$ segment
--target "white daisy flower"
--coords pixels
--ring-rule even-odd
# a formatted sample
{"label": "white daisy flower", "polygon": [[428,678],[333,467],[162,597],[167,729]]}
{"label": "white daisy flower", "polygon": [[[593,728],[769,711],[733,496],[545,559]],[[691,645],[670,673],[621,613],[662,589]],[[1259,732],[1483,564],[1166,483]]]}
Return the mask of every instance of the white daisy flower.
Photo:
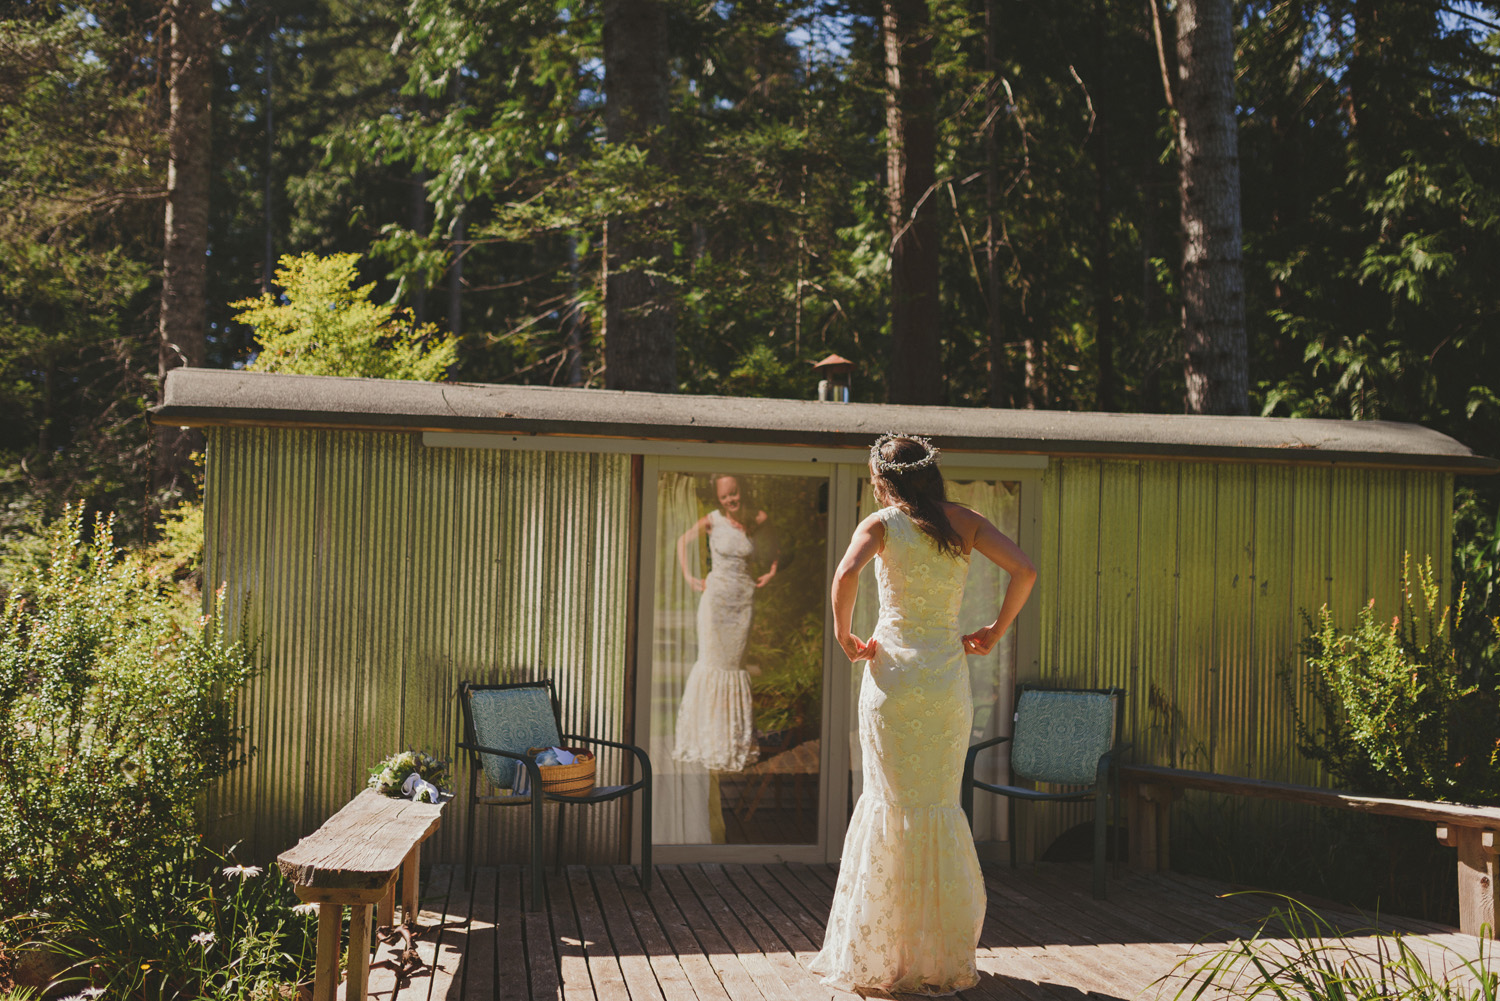
{"label": "white daisy flower", "polygon": [[222,871],[224,876],[241,880],[253,879],[262,875],[263,870],[260,866],[235,865],[224,867]]}
{"label": "white daisy flower", "polygon": [[214,943],[216,939],[215,933],[208,931],[204,931],[191,936],[190,939],[193,943],[202,946],[206,949]]}
{"label": "white daisy flower", "polygon": [[316,915],[319,910],[319,905],[315,903],[299,903],[291,908],[293,913],[301,915]]}

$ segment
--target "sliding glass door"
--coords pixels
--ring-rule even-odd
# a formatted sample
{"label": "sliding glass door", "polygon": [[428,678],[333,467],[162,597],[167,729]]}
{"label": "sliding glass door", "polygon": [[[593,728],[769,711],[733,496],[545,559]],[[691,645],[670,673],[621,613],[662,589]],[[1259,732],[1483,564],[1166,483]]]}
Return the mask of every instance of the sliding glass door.
{"label": "sliding glass door", "polygon": [[663,463],[655,472],[655,528],[652,553],[651,667],[647,709],[650,752],[656,777],[653,827],[655,844],[700,849],[683,857],[792,858],[822,859],[824,779],[831,481],[826,465],[814,473],[782,472],[765,463]]}

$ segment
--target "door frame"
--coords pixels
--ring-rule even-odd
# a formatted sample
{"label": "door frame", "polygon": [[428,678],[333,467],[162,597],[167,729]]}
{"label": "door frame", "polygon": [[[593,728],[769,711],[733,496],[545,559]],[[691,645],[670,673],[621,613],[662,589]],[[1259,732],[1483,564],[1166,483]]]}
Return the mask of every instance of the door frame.
{"label": "door frame", "polygon": [[[730,465],[743,474],[808,476],[825,479],[830,489],[824,582],[826,587],[858,520],[858,489],[866,471],[867,452],[853,449],[828,450],[791,446],[739,446],[731,449],[698,443],[673,443],[673,447],[643,454],[640,540],[641,566],[636,631],[635,733],[649,736],[654,667],[658,484],[661,472],[716,473]],[[850,765],[846,735],[851,727],[850,706],[854,675],[835,640],[831,604],[825,604],[818,835],[812,844],[761,844],[653,845],[653,857],[662,864],[712,862],[838,862],[847,824],[845,784]],[[951,453],[952,467],[943,469],[946,478],[1007,480],[1020,483],[1020,520],[1016,542],[1032,555],[1040,541],[1042,481],[1048,457]],[[1016,674],[1018,679],[1037,675],[1041,642],[1038,601],[1029,601],[1017,621]],[[640,817],[634,817],[633,856],[639,857]]]}

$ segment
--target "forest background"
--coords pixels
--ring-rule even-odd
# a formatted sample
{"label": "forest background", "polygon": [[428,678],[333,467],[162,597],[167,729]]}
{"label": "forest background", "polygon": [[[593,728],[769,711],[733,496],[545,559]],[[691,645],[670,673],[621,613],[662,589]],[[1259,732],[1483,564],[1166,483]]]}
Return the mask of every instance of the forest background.
{"label": "forest background", "polygon": [[[376,296],[457,337],[449,379],[807,398],[815,391],[810,363],[833,351],[856,361],[855,400],[1182,413],[1187,395],[1180,113],[1193,82],[1178,27],[1217,9],[1232,26],[1232,101],[1239,149],[1234,211],[1242,228],[1244,402],[1217,411],[1422,422],[1487,455],[1500,455],[1500,391],[1495,374],[1500,252],[1500,4],[1450,0],[1335,0],[1331,2],[908,0],[693,2],[686,0],[305,0],[94,0],[72,3],[0,2],[0,531],[25,536],[72,499],[117,514],[120,537],[145,540],[157,515],[194,491],[181,443],[154,441],[146,416],[173,364],[246,365],[258,348],[235,303],[278,289],[282,255],[354,253]],[[1454,569],[1471,585],[1470,610],[1498,612],[1496,490],[1483,480],[1460,485]],[[903,32],[910,62],[889,73],[890,37]],[[638,280],[632,303],[620,305],[610,269]],[[901,284],[913,265],[930,281],[930,302]],[[183,249],[202,273],[183,279]]]}

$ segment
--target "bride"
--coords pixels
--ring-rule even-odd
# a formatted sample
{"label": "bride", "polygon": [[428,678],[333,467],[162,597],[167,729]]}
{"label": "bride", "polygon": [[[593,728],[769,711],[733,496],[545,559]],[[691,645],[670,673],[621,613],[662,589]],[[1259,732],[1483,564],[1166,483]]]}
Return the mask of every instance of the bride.
{"label": "bride", "polygon": [[[778,570],[774,559],[765,573],[755,575],[750,568],[756,549],[756,536],[766,530],[768,514],[749,505],[737,476],[717,475],[711,481],[718,505],[678,538],[677,553],[680,569],[691,587],[702,593],[697,614],[698,658],[688,676],[677,718],[673,757],[681,762],[696,763],[712,771],[738,772],[757,758],[750,679],[744,665],[755,591],[769,583]],[[687,545],[706,533],[713,564],[705,578],[693,577],[687,560]]]}
{"label": "bride", "polygon": [[[987,898],[973,841],[960,805],[960,781],[974,711],[965,654],[986,655],[1009,628],[1032,590],[1037,571],[1021,549],[977,512],[947,501],[936,448],[926,438],[885,434],[871,448],[872,487],[883,508],[860,523],[833,577],[832,600],[838,641],[852,662],[866,661],[858,708],[864,784],[849,825],[823,947],[810,966],[829,985],[935,995],[955,993],[979,982],[974,961]],[[963,635],[957,621],[971,554],[976,551],[1006,571],[1011,578],[994,622]],[[881,617],[868,642],[851,635],[850,626],[860,570],[876,558]]]}

